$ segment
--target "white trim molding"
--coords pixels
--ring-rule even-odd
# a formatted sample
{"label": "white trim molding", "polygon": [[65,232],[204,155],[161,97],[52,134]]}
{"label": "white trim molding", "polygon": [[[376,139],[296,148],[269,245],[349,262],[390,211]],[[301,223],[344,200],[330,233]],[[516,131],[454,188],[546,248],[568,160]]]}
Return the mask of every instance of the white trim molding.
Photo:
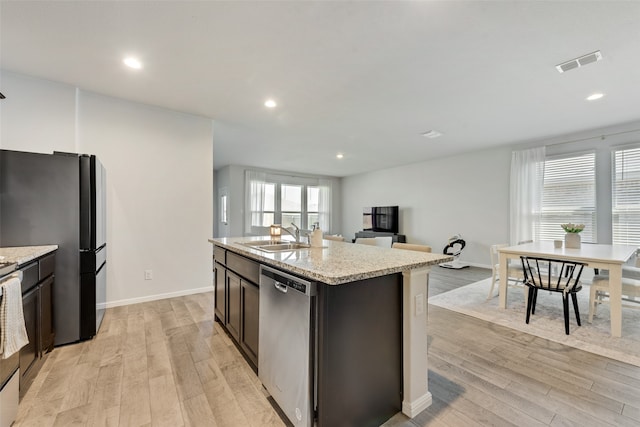
{"label": "white trim molding", "polygon": [[195,294],[209,292],[213,292],[213,288],[210,286],[197,288],[187,290],[151,295],[141,297],[112,301],[102,304],[98,304],[96,308],[110,308],[146,302],[170,298]]}
{"label": "white trim molding", "polygon": [[403,384],[403,393],[402,412],[409,417],[413,418],[429,406],[432,402],[432,396],[428,389],[427,333],[428,285],[428,275],[431,267],[426,267],[403,271]]}

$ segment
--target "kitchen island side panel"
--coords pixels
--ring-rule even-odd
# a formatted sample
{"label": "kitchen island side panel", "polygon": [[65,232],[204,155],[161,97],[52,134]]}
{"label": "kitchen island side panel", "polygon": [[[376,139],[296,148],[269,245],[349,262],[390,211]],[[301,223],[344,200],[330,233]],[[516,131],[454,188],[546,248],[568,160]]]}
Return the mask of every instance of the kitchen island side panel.
{"label": "kitchen island side panel", "polygon": [[355,426],[379,426],[401,411],[402,393],[402,274],[393,274],[336,286],[318,284],[318,427]]}

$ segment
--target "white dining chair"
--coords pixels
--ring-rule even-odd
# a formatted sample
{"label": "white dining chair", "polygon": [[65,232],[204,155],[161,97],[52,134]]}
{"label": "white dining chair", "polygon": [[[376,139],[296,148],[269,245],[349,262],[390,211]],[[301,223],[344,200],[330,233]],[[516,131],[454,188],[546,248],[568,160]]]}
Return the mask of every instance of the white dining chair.
{"label": "white dining chair", "polygon": [[380,247],[391,248],[392,244],[392,240],[393,240],[391,236],[381,236],[383,237],[363,238],[356,238],[355,244],[363,244]]}
{"label": "white dining chair", "polygon": [[[490,255],[492,270],[492,281],[490,290],[488,295],[487,300],[493,298],[493,294],[497,281],[502,279],[499,276],[500,265],[499,264],[499,254],[498,249],[500,248],[510,246],[507,244],[495,244],[490,246]],[[517,265],[513,263],[509,263],[507,270],[507,286],[521,288],[525,294],[525,300],[527,295],[527,290],[524,285],[524,273],[522,265]]]}
{"label": "white dining chair", "polygon": [[431,246],[425,245],[414,244],[395,242],[391,245],[393,249],[401,249],[417,251],[426,252],[430,253],[432,250]]}
{"label": "white dining chair", "polygon": [[375,238],[356,238],[355,241],[356,244],[361,244],[373,246],[376,246],[376,243]]}
{"label": "white dining chair", "polygon": [[393,238],[390,236],[385,236],[381,237],[375,237],[375,240],[376,246],[388,248],[392,248]]}
{"label": "white dining chair", "polygon": [[[640,309],[640,273],[640,268],[624,265],[622,271],[622,306],[630,308]],[[598,304],[609,303],[610,294],[609,293],[609,274],[605,271],[600,274],[595,275],[592,281],[590,288],[589,311],[588,322],[592,323],[594,315],[596,315]]]}
{"label": "white dining chair", "polygon": [[345,240],[346,239],[342,236],[338,235],[325,235],[324,234],[323,239],[327,240],[344,242]]}

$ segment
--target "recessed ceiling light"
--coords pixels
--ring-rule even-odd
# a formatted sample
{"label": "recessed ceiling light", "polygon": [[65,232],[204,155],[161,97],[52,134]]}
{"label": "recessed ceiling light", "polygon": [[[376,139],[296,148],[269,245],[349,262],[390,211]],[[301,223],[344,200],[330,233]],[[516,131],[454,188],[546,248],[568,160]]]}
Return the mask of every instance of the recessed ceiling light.
{"label": "recessed ceiling light", "polygon": [[433,139],[434,138],[438,138],[436,137],[442,136],[442,133],[435,130],[429,130],[429,131],[422,133],[422,136]]}
{"label": "recessed ceiling light", "polygon": [[605,95],[602,93],[594,93],[592,94],[585,99],[589,101],[597,100],[603,97]]}
{"label": "recessed ceiling light", "polygon": [[272,99],[267,99],[264,103],[264,105],[268,108],[275,108],[277,105],[276,101]]}
{"label": "recessed ceiling light", "polygon": [[338,153],[336,156],[337,159],[343,159],[344,155],[342,153]]}
{"label": "recessed ceiling light", "polygon": [[142,67],[142,63],[136,58],[132,57],[128,57],[123,60],[124,64],[131,68],[136,69],[141,69]]}

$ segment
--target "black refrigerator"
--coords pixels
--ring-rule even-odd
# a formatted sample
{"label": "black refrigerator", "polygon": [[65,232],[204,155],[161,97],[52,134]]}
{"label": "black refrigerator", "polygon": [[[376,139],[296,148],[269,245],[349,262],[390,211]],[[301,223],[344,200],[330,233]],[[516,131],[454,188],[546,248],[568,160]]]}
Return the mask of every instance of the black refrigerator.
{"label": "black refrigerator", "polygon": [[57,244],[55,279],[53,290],[55,346],[89,339],[96,335],[104,315],[106,300],[106,172],[96,156],[64,153],[43,154],[4,150],[0,150],[0,247]]}

